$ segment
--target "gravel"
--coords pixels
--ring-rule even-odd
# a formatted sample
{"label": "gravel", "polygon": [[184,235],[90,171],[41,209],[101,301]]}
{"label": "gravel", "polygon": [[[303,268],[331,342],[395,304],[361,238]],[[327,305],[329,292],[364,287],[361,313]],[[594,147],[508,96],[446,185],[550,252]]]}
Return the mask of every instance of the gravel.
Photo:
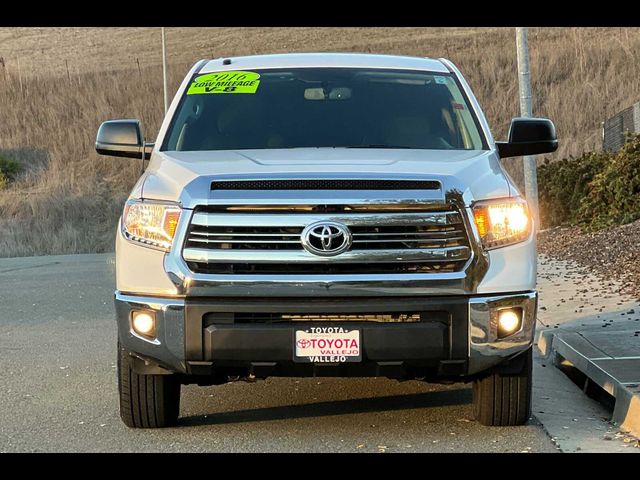
{"label": "gravel", "polygon": [[[640,220],[632,223],[594,233],[584,233],[577,227],[557,227],[539,232],[538,241],[539,252],[555,259],[575,261],[579,266],[600,277],[619,294],[629,294],[640,300]],[[620,282],[615,285],[612,281]]]}

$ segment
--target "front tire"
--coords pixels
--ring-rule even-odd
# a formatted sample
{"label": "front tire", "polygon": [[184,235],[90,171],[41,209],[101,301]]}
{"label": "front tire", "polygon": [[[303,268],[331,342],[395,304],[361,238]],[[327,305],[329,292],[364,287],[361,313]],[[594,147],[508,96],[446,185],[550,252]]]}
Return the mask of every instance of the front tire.
{"label": "front tire", "polygon": [[473,382],[473,407],[476,420],[483,425],[492,426],[511,426],[522,425],[526,423],[531,414],[532,372],[532,349],[530,348],[526,353],[521,371],[511,374],[494,373]]}
{"label": "front tire", "polygon": [[118,341],[118,356],[117,367],[120,413],[122,421],[130,428],[159,428],[172,426],[176,424],[179,415],[180,393],[181,384],[174,375],[151,375],[137,374],[132,367],[133,360],[128,351],[123,348]]}

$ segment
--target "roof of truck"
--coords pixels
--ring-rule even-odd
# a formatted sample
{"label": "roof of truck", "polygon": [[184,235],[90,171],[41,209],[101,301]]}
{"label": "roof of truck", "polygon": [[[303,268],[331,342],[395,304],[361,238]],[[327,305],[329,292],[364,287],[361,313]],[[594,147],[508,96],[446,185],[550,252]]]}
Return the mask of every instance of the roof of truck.
{"label": "roof of truck", "polygon": [[234,57],[224,57],[207,61],[198,73],[207,73],[221,71],[231,71],[261,69],[317,67],[339,67],[366,68],[399,69],[431,71],[441,73],[449,73],[448,67],[439,60],[428,58],[404,56],[351,53],[292,53],[288,54],[276,54]]}

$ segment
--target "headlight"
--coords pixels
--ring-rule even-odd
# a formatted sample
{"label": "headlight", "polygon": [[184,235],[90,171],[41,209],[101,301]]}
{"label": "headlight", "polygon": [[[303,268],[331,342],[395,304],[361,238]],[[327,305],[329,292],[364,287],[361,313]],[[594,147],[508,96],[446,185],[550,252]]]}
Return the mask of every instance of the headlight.
{"label": "headlight", "polygon": [[133,200],[128,202],[125,206],[122,219],[122,230],[125,237],[129,240],[162,250],[169,251],[171,247],[175,233],[181,214],[181,209],[175,205],[137,201]]}
{"label": "headlight", "polygon": [[483,245],[485,249],[494,249],[526,240],[530,235],[532,223],[526,201],[521,198],[510,198],[477,203],[473,207],[474,220]]}

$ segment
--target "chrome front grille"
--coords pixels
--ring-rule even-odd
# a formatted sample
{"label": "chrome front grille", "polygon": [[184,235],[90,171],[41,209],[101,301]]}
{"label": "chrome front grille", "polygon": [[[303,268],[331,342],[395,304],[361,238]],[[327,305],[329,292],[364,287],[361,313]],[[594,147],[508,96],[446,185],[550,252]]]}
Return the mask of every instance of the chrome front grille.
{"label": "chrome front grille", "polygon": [[187,248],[202,248],[227,250],[231,249],[260,250],[279,250],[302,249],[300,237],[303,227],[231,227],[219,226],[209,227],[202,225],[193,224],[187,240]]}
{"label": "chrome front grille", "polygon": [[412,225],[401,225],[397,226],[355,226],[351,228],[354,248],[370,250],[381,250],[403,248],[407,249],[444,248],[466,246],[466,235],[461,225],[430,226]]}
{"label": "chrome front grille", "polygon": [[[469,240],[461,214],[456,210],[418,212],[413,210],[406,213],[253,213],[209,212],[199,209],[194,213],[184,246],[183,256],[190,269],[196,273],[225,274],[357,274],[452,272],[461,270],[472,255]],[[338,222],[348,226],[354,240],[349,250],[337,256],[325,257],[312,254],[303,248],[301,234],[306,226],[322,220]]]}

